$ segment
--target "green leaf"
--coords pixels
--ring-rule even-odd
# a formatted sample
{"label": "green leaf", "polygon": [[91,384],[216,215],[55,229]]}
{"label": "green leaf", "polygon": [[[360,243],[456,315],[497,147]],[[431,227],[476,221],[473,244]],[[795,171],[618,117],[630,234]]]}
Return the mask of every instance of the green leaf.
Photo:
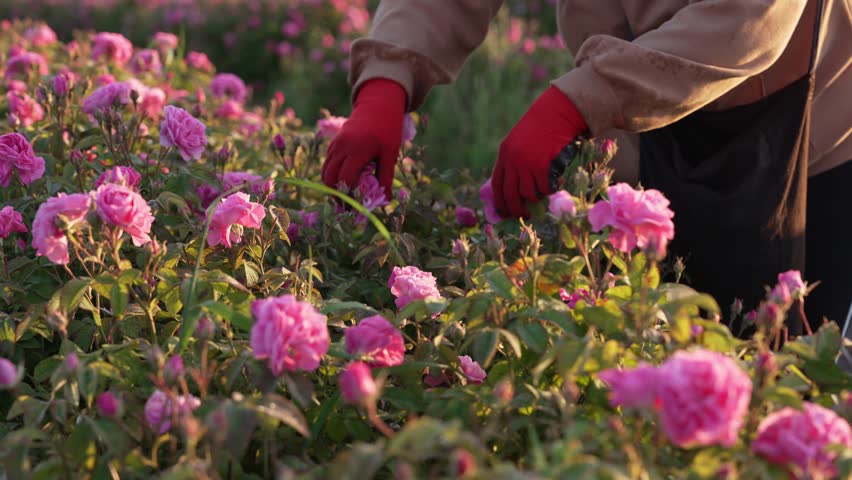
{"label": "green leaf", "polygon": [[73,148],[77,150],[85,151],[94,146],[99,146],[104,145],[104,137],[100,134],[95,134],[84,137]]}
{"label": "green leaf", "polygon": [[531,322],[523,324],[518,323],[514,329],[518,334],[529,349],[536,353],[540,354],[544,352],[548,345],[549,337],[547,330],[540,323]]}
{"label": "green leaf", "polygon": [[76,278],[71,280],[64,285],[59,292],[60,305],[67,313],[78,307],[87,289],[92,283],[92,279],[85,277]]}
{"label": "green leaf", "polygon": [[815,334],[815,348],[817,357],[822,360],[833,362],[837,357],[840,351],[841,343],[841,334],[838,324],[834,322],[827,322]]}
{"label": "green leaf", "polygon": [[129,290],[126,284],[116,283],[112,287],[110,296],[111,308],[113,316],[116,320],[122,319],[126,310],[129,300]]}
{"label": "green leaf", "polygon": [[485,277],[488,284],[498,296],[508,300],[514,300],[520,293],[517,288],[513,285],[511,281],[502,270],[498,268],[494,268],[485,274]]}
{"label": "green leaf", "polygon": [[253,408],[258,412],[278,420],[292,428],[300,434],[306,437],[310,435],[309,429],[306,421],[301,411],[290,401],[279,395],[270,393],[263,397]]}
{"label": "green leaf", "polygon": [[499,329],[500,334],[504,337],[511,347],[516,357],[520,359],[523,356],[523,352],[520,341],[516,335],[510,331],[505,329]]}
{"label": "green leaf", "polygon": [[242,313],[223,303],[210,300],[200,304],[203,309],[220,317],[239,330],[246,332],[250,331],[253,323],[252,318]]}
{"label": "green leaf", "polygon": [[359,302],[352,301],[338,302],[336,301],[327,303],[320,308],[321,313],[328,315],[340,312],[357,311],[363,311],[373,315],[378,313],[374,308]]}
{"label": "green leaf", "polygon": [[497,349],[499,337],[498,332],[492,329],[484,329],[477,334],[472,346],[472,352],[474,359],[484,368],[488,368],[487,367],[493,359]]}
{"label": "green leaf", "polygon": [[776,384],[767,387],[764,394],[766,400],[775,403],[780,406],[786,406],[801,409],[802,399],[799,392],[791,388]]}

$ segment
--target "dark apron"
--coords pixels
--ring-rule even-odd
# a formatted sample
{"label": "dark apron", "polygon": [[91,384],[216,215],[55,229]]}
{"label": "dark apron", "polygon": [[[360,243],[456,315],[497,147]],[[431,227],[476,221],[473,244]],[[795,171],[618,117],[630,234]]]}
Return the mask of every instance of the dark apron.
{"label": "dark apron", "polygon": [[[643,187],[661,190],[670,201],[675,215],[675,237],[669,248],[670,259],[679,256],[684,258],[686,283],[715,297],[725,313],[736,297],[744,300],[745,308],[755,308],[765,295],[764,287],[776,284],[778,273],[793,269],[804,271],[809,128],[815,54],[822,9],[821,0],[818,4],[808,74],[784,88],[756,102],[723,111],[698,111],[668,126],[640,134],[640,180]],[[802,334],[802,320],[797,316],[788,320],[789,334]]]}

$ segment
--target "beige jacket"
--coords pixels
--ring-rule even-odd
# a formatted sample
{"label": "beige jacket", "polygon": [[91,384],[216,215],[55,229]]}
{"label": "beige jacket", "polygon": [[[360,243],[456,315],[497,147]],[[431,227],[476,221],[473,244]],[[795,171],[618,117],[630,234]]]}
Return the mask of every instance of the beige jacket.
{"label": "beige jacket", "polygon": [[[576,67],[552,82],[575,103],[595,135],[617,135],[622,141],[622,163],[629,170],[639,164],[635,133],[662,127],[700,109],[723,109],[752,102],[781,88],[805,73],[803,56],[809,53],[812,28],[815,0],[559,0],[559,30],[575,57]],[[374,19],[371,35],[352,44],[350,80],[356,90],[367,79],[382,77],[402,83],[408,94],[409,110],[418,108],[433,85],[453,82],[472,51],[480,45],[503,0],[382,0]],[[825,0],[825,11],[817,62],[815,95],[812,110],[810,175],[821,173],[852,158],[852,0]]]}

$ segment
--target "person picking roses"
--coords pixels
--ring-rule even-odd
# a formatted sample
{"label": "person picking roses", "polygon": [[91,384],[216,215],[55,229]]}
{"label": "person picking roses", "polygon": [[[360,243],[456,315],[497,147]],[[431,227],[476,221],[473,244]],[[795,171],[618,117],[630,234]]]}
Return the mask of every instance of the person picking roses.
{"label": "person picking roses", "polygon": [[[714,295],[724,305],[752,292],[745,302],[757,305],[763,289],[780,271],[804,270],[808,279],[823,282],[805,304],[812,321],[844,318],[852,300],[852,257],[841,243],[852,233],[852,222],[838,222],[834,213],[852,208],[852,132],[847,99],[852,89],[848,3],[840,0],[667,0],[655,2],[559,0],[557,8],[561,37],[574,54],[576,67],[551,82],[503,140],[490,181],[498,213],[505,217],[527,216],[528,205],[555,191],[550,178],[555,157],[580,136],[616,137],[621,147],[614,162],[616,178],[661,191],[670,201],[677,233],[669,252],[685,258],[694,286]],[[350,77],[354,102],[352,114],[331,143],[323,170],[323,182],[332,187],[355,185],[364,167],[376,160],[378,179],[389,199],[405,113],[421,106],[432,86],[451,83],[459,74],[471,52],[481,44],[503,0],[381,0],[370,36],[352,44]],[[790,333],[801,332],[801,319]]]}

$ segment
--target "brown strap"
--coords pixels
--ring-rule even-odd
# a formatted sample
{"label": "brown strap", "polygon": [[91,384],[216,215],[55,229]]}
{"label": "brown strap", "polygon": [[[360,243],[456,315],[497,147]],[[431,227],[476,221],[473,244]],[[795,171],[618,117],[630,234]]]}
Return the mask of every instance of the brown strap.
{"label": "brown strap", "polygon": [[815,24],[813,28],[813,34],[811,48],[811,52],[809,64],[808,73],[812,73],[815,71],[817,55],[819,49],[821,29],[822,28],[824,11],[824,0],[816,0],[817,4],[815,18]]}

